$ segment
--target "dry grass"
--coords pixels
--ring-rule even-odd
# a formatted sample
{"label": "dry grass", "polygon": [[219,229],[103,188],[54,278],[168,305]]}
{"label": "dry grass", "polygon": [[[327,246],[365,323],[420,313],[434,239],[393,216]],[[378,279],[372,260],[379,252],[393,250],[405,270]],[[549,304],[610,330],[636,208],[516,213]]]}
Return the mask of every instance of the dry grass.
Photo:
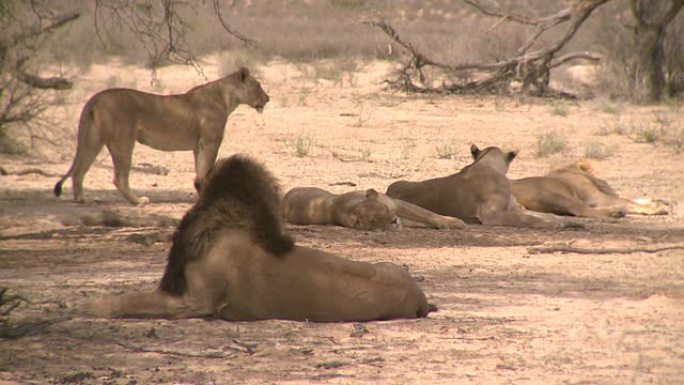
{"label": "dry grass", "polygon": [[584,144],[584,157],[592,159],[603,159],[609,157],[613,155],[616,150],[612,147],[607,146],[599,142],[590,141],[585,143]]}
{"label": "dry grass", "polygon": [[566,103],[557,102],[552,104],[551,109],[551,114],[556,116],[567,117],[569,113],[569,107]]}
{"label": "dry grass", "polygon": [[458,154],[458,150],[456,146],[452,143],[442,143],[435,146],[436,154],[439,159],[453,159]]}
{"label": "dry grass", "polygon": [[563,133],[559,131],[550,131],[537,137],[537,146],[536,157],[545,157],[554,154],[562,152],[566,149],[568,144],[567,139]]}
{"label": "dry grass", "polygon": [[[655,144],[659,143],[667,146],[679,153],[684,151],[684,120],[681,115],[679,105],[675,105],[669,109],[654,111],[652,119],[645,119],[641,117],[635,118],[631,118],[618,116],[614,120],[601,124],[596,134],[604,136],[607,135],[615,135],[626,136],[637,142]],[[589,152],[600,151],[596,149],[590,149]]]}
{"label": "dry grass", "polygon": [[297,157],[305,157],[309,155],[314,146],[314,140],[310,136],[306,135],[298,135],[295,139],[289,142],[289,146]]}

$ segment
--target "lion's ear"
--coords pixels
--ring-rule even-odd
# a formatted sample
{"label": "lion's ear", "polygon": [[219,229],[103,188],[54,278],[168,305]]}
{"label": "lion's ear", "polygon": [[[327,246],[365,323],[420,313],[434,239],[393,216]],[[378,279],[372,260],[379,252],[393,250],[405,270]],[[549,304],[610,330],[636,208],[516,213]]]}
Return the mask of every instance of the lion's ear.
{"label": "lion's ear", "polygon": [[477,145],[473,144],[472,144],[470,148],[470,150],[471,154],[474,159],[477,159],[481,152]]}
{"label": "lion's ear", "polygon": [[377,199],[379,196],[378,192],[374,189],[368,189],[366,192],[366,197],[369,198]]}
{"label": "lion's ear", "polygon": [[513,150],[515,151],[510,151],[507,155],[508,162],[510,163],[517,155],[519,151],[517,150]]}
{"label": "lion's ear", "polygon": [[241,67],[238,71],[238,79],[242,82],[244,82],[250,75],[250,74],[249,70],[245,67]]}

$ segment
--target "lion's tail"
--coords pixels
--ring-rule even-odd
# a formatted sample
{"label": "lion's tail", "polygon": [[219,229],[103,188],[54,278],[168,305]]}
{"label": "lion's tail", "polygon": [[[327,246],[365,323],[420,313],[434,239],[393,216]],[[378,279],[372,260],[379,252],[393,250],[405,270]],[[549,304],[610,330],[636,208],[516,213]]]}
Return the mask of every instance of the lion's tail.
{"label": "lion's tail", "polygon": [[67,178],[71,176],[82,154],[80,153],[84,150],[80,147],[85,144],[85,137],[87,133],[86,130],[92,118],[92,109],[95,97],[92,97],[86,104],[83,109],[80,116],[77,137],[77,142],[76,153],[73,161],[67,173],[63,175],[53,188],[53,192],[56,197],[60,196],[62,192],[62,185]]}
{"label": "lion's tail", "polygon": [[69,170],[67,172],[55,185],[53,189],[53,192],[56,197],[60,196],[62,192],[62,185],[65,180],[72,174],[74,168],[75,162],[74,160]]}

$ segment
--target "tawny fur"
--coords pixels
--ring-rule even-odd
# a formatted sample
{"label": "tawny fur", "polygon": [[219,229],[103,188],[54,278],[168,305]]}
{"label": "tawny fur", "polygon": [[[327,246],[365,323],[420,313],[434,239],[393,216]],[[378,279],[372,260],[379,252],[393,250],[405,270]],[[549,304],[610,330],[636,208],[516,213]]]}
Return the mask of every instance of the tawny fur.
{"label": "tawny fur", "polygon": [[658,200],[650,199],[633,200],[621,198],[607,182],[597,177],[592,164],[586,158],[576,162],[552,171],[544,176],[528,177],[512,181],[512,190],[518,202],[528,209],[540,212],[585,217],[621,217],[627,214],[660,215],[668,213],[667,205]]}

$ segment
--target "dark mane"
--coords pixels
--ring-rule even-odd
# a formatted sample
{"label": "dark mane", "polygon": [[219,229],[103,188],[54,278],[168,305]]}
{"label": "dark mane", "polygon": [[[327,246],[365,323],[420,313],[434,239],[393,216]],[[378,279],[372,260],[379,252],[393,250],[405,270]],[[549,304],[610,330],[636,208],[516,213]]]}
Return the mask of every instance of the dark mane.
{"label": "dark mane", "polygon": [[240,229],[250,233],[254,241],[273,254],[280,256],[292,250],[294,242],[284,229],[281,221],[280,196],[280,189],[275,179],[262,165],[246,156],[235,155],[228,158],[220,159],[206,177],[198,202],[186,213],[174,234],[165,272],[158,289],[176,295],[182,295],[188,287],[185,278],[185,266],[190,261],[201,258],[214,241],[214,236],[219,230],[229,228]]}

